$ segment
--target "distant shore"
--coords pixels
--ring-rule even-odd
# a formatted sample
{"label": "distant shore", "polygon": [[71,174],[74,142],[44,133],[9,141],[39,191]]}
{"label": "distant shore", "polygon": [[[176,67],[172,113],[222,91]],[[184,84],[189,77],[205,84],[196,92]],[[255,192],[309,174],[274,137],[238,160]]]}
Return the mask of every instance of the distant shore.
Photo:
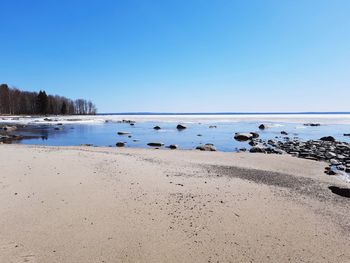
{"label": "distant shore", "polygon": [[324,176],[324,163],[295,158],[288,155],[274,155],[188,151],[170,151],[147,149],[88,147],[49,147],[14,145],[0,145],[1,181],[0,228],[1,262],[153,262],[268,262],[302,261],[311,262],[350,262],[350,247],[349,185],[333,176]]}
{"label": "distant shore", "polygon": [[324,124],[350,124],[350,113],[345,112],[327,113],[319,113],[314,113],[239,113],[235,114],[225,113],[221,114],[219,113],[197,114],[183,113],[178,114],[154,113],[144,113],[138,114],[134,113],[130,114],[125,113],[100,114],[92,115],[50,115],[46,116],[34,115],[0,115],[0,122],[27,123],[33,120],[42,120],[46,118],[58,119],[58,121],[65,121],[79,118],[81,123],[88,122],[95,123],[107,121],[116,121],[124,119],[128,119],[141,122],[148,121],[162,121],[166,122],[170,121],[187,122],[201,122],[208,123],[213,121],[222,122],[241,122],[245,121],[278,122],[301,123],[312,122]]}

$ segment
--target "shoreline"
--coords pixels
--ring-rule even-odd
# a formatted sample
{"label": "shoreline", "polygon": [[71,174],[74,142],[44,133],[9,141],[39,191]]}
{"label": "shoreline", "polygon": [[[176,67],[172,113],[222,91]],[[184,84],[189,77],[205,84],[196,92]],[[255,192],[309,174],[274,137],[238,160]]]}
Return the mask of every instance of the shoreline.
{"label": "shoreline", "polygon": [[244,153],[207,152],[184,150],[170,151],[166,150],[98,147],[70,147],[19,145],[0,145],[1,188],[0,221],[0,242],[2,249],[0,260],[6,262],[24,260],[28,262],[199,262],[233,261],[238,262],[256,261],[261,262],[305,261],[320,262],[346,262],[350,260],[350,234],[349,200],[336,189],[349,189],[349,185],[338,178],[323,174],[324,163],[292,157],[288,155],[271,155]]}
{"label": "shoreline", "polygon": [[[48,124],[53,123],[49,121],[46,122],[42,120],[46,118],[57,118],[59,122],[67,121],[68,123],[72,123],[71,119],[80,119],[80,121],[74,121],[74,123],[103,123],[106,121],[110,121],[114,122],[121,121],[124,119],[128,119],[140,122],[175,122],[194,123],[199,122],[208,123],[245,122],[250,122],[254,121],[259,122],[280,122],[297,124],[301,124],[311,122],[316,122],[324,125],[331,124],[339,124],[341,125],[350,124],[350,113],[320,113],[306,114],[302,113],[298,114],[289,113],[283,114],[275,114],[233,114],[231,115],[227,114],[189,115],[174,115],[172,114],[168,115],[164,114],[158,115],[116,115],[112,114],[110,115],[106,114],[86,115],[52,115],[48,116],[14,115],[0,116],[0,123],[4,122],[3,118],[15,124],[28,124],[30,119],[37,120],[41,120],[41,122],[39,123]],[[22,122],[18,122],[17,118],[22,119]],[[10,120],[14,118],[16,120]]]}

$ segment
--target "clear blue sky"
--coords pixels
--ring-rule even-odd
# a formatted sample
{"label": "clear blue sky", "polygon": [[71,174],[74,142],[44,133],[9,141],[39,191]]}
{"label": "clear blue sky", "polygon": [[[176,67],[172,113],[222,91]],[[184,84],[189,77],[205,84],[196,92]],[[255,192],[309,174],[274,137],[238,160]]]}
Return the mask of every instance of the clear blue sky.
{"label": "clear blue sky", "polygon": [[0,82],[26,90],[44,89],[49,93],[64,95],[73,98],[81,97],[94,100],[100,112],[152,111],[157,112],[212,112],[229,111],[238,112],[273,111],[350,111],[350,0],[293,0],[257,1],[211,0],[142,0],[138,1],[96,0],[24,0],[10,1],[0,0],[1,19],[0,30]]}

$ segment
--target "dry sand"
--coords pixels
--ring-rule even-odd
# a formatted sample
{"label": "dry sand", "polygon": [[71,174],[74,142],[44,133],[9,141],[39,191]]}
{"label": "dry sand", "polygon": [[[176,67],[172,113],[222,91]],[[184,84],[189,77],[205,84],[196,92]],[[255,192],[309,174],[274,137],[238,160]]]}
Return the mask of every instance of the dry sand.
{"label": "dry sand", "polygon": [[[349,185],[338,178],[323,174],[325,164],[286,156],[255,154],[184,151],[79,147],[49,147],[10,145],[0,145],[0,262],[210,262],[350,262],[350,199],[333,193],[327,187],[332,186],[349,189]],[[349,190],[344,190],[342,194],[347,195]]]}

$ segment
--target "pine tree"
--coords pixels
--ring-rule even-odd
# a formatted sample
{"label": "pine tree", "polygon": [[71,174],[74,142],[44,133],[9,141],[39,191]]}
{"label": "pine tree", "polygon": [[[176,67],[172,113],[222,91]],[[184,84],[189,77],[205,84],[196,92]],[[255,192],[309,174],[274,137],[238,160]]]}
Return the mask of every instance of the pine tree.
{"label": "pine tree", "polygon": [[47,95],[45,91],[40,91],[37,98],[37,109],[39,114],[47,114],[48,106],[48,99]]}
{"label": "pine tree", "polygon": [[61,111],[62,116],[63,115],[67,114],[67,106],[66,102],[63,102],[62,104]]}

